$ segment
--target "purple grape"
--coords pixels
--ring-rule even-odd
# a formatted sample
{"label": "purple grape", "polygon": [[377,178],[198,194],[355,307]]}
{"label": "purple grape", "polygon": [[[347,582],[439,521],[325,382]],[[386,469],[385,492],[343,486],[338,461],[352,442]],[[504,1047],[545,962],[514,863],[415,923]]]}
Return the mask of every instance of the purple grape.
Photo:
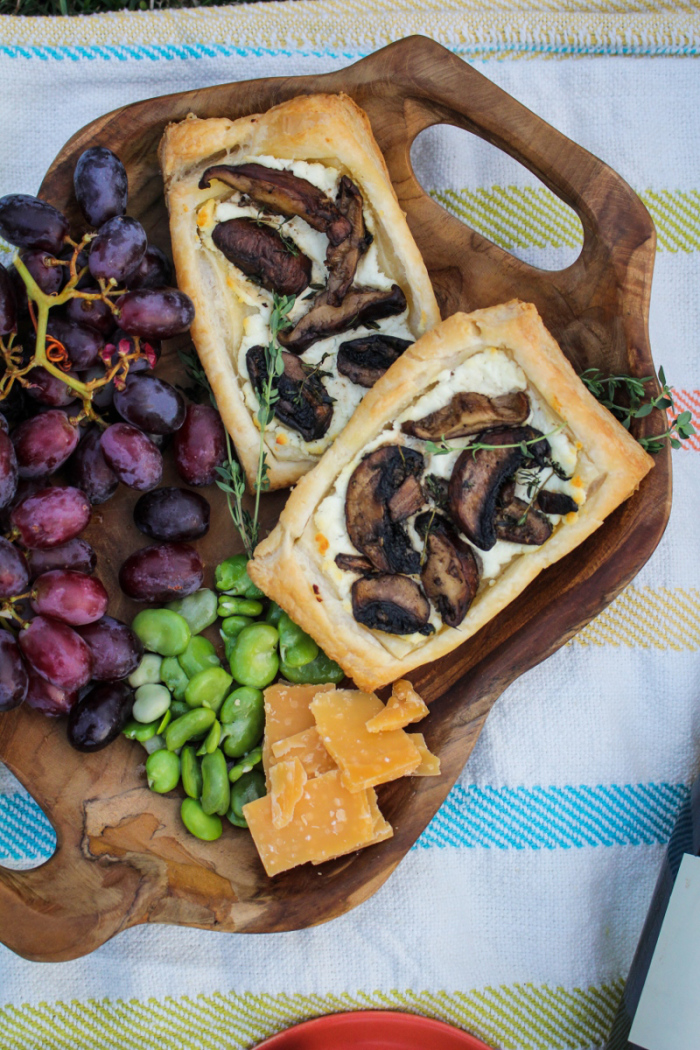
{"label": "purple grape", "polygon": [[29,582],[29,572],[25,557],[13,544],[3,537],[0,537],[0,601],[20,594],[27,589]]}
{"label": "purple grape", "polygon": [[0,509],[8,506],[15,497],[18,483],[18,465],[14,446],[5,429],[0,431]]}
{"label": "purple grape", "polygon": [[63,622],[40,615],[34,618],[19,634],[19,644],[25,658],[35,672],[47,681],[70,693],[80,688],[90,680],[92,671],[92,656],[86,643],[73,629]]}
{"label": "purple grape", "polygon": [[45,477],[55,472],[66,461],[76,448],[79,437],[79,429],[71,424],[66,413],[58,409],[50,410],[23,422],[13,431],[12,440],[17,458],[19,476],[25,478],[34,478]]}
{"label": "purple grape", "polygon": [[0,234],[6,241],[20,248],[42,249],[56,255],[62,248],[69,228],[66,218],[48,202],[26,194],[11,194],[0,198]]}
{"label": "purple grape", "polygon": [[38,674],[30,669],[28,689],[26,697],[27,705],[39,711],[47,717],[58,717],[69,713],[71,709],[78,700],[78,691],[66,691],[46,681]]}
{"label": "purple grape", "polygon": [[32,580],[44,573],[59,569],[70,569],[78,572],[90,574],[95,570],[97,558],[95,551],[87,541],[76,538],[63,545],[45,550],[28,550],[26,556],[30,576]]}
{"label": "purple grape", "polygon": [[188,330],[194,318],[194,306],[190,298],[179,290],[170,288],[154,289],[150,288],[126,292],[116,303],[120,313],[120,326],[128,333],[150,339],[167,339]]}
{"label": "purple grape", "polygon": [[[93,390],[92,401],[93,407],[102,413],[111,406],[115,389],[113,379],[111,381]],[[97,364],[83,373],[81,378],[87,383],[95,379],[104,379],[106,374],[106,368],[101,364]]]}
{"label": "purple grape", "polygon": [[83,752],[92,752],[100,750],[116,739],[131,717],[134,700],[134,692],[125,682],[110,682],[96,686],[74,706],[69,716],[68,729],[68,741],[76,749]]}
{"label": "purple grape", "polygon": [[202,537],[209,531],[210,506],[207,500],[197,493],[174,487],[167,487],[154,490],[140,497],[135,506],[133,514],[135,524],[140,531],[157,540],[174,542],[189,541]]}
{"label": "purple grape", "polygon": [[144,602],[166,602],[189,595],[201,588],[203,580],[202,562],[196,550],[187,544],[167,543],[145,547],[131,555],[122,565],[119,575],[119,581],[123,591],[134,600]]}
{"label": "purple grape", "polygon": [[123,390],[116,390],[113,399],[115,408],[127,422],[148,433],[164,435],[172,433],[181,427],[185,418],[185,403],[178,391],[168,383],[152,376],[142,375],[128,375]]}
{"label": "purple grape", "polygon": [[131,217],[119,215],[108,220],[102,225],[90,245],[89,267],[92,278],[105,280],[114,279],[121,283],[141,262],[147,247],[147,236],[141,224]]}
{"label": "purple grape", "polygon": [[126,278],[126,285],[129,290],[149,288],[162,288],[171,285],[173,281],[173,271],[171,263],[160,249],[153,245],[149,245],[138,267]]}
{"label": "purple grape", "polygon": [[17,309],[16,298],[12,280],[6,268],[0,264],[0,336],[6,335],[13,331],[16,327],[17,321]]}
{"label": "purple grape", "polygon": [[79,629],[79,633],[90,649],[93,657],[93,679],[99,681],[114,681],[125,678],[136,669],[143,653],[143,646],[137,635],[125,624],[118,620],[106,616],[97,621]]}
{"label": "purple grape", "polygon": [[[93,328],[104,336],[109,336],[114,330],[116,326],[116,319],[110,307],[102,300],[91,300],[77,297],[70,300],[65,309],[65,315],[67,319],[83,326]],[[96,286],[94,292],[98,291]]]}
{"label": "purple grape", "polygon": [[104,345],[104,337],[93,328],[62,317],[49,318],[47,328],[48,334],[59,340],[65,348],[73,366],[77,371],[87,370],[100,360],[100,353]]}
{"label": "purple grape", "polygon": [[210,484],[216,480],[217,476],[216,468],[226,461],[226,440],[224,427],[218,412],[210,405],[190,404],[187,408],[184,423],[174,436],[173,445],[176,469],[184,481],[191,485],[198,486]]}
{"label": "purple grape", "polygon": [[6,630],[1,630],[0,635],[0,712],[6,712],[18,706],[24,701],[28,691],[29,677],[18,644],[12,635]]}
{"label": "purple grape", "polygon": [[72,626],[81,626],[95,622],[105,614],[108,603],[108,594],[100,580],[93,576],[67,569],[56,569],[45,573],[38,577],[34,583],[31,600],[32,609],[37,613],[54,618]]}
{"label": "purple grape", "polygon": [[[75,391],[66,383],[40,367],[36,367],[26,375],[31,384],[27,389],[27,395],[40,403],[54,407],[65,407],[73,402],[76,398]],[[73,372],[67,374],[73,378],[77,378]]]}
{"label": "purple grape", "polygon": [[22,261],[38,286],[45,294],[50,295],[58,293],[63,285],[65,276],[68,268],[58,265],[51,265],[51,261],[55,261],[55,256],[46,251],[38,250],[21,252]]}
{"label": "purple grape", "polygon": [[74,188],[77,201],[88,223],[95,228],[100,227],[111,218],[124,214],[127,206],[128,183],[126,171],[122,163],[114,153],[105,147],[97,146],[86,149],[79,158],[74,171]]}
{"label": "purple grape", "polygon": [[156,487],[162,478],[163,464],[161,453],[142,431],[126,423],[117,423],[107,428],[101,436],[101,448],[105,459],[120,481],[132,488],[143,491]]}
{"label": "purple grape", "polygon": [[11,426],[26,416],[27,409],[24,391],[20,384],[16,382],[12,386],[8,396],[4,398],[0,404],[3,416]]}
{"label": "purple grape", "polygon": [[19,531],[21,540],[25,547],[44,549],[59,546],[78,536],[88,524],[91,513],[90,504],[83,492],[73,487],[55,487],[41,489],[25,498],[12,509],[10,517],[11,525]]}
{"label": "purple grape", "polygon": [[102,452],[101,439],[102,432],[97,425],[89,427],[68,465],[68,472],[71,482],[85,493],[91,504],[96,505],[103,503],[113,495],[119,485],[119,479],[107,462]]}

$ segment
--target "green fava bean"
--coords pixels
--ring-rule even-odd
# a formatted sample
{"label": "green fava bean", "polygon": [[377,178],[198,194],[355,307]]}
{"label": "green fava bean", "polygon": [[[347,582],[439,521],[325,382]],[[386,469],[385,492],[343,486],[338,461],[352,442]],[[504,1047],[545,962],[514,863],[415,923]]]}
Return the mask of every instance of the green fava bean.
{"label": "green fava bean", "polygon": [[230,769],[229,774],[229,779],[231,783],[235,783],[245,774],[249,772],[262,762],[262,748],[258,747],[252,751]]}
{"label": "green fava bean", "polygon": [[285,679],[295,684],[320,684],[329,683],[338,684],[345,677],[345,673],[339,665],[328,657],[323,651],[319,651],[318,656],[310,662],[298,667],[294,667],[285,662],[281,663],[280,670]]}
{"label": "green fava bean", "polygon": [[163,736],[157,734],[145,741],[141,742],[143,747],[149,755],[154,752],[165,748],[166,744]]}
{"label": "green fava bean", "polygon": [[220,617],[227,617],[235,615],[240,615],[250,617],[259,617],[263,610],[263,606],[260,601],[228,596],[220,596],[217,612]]}
{"label": "green fava bean", "polygon": [[207,754],[202,758],[201,769],[203,782],[202,787],[201,803],[204,813],[225,815],[229,807],[230,799],[230,785],[225,757],[221,749],[216,749],[211,754]]}
{"label": "green fava bean", "polygon": [[216,718],[215,712],[208,708],[201,707],[192,710],[173,721],[167,728],[165,736],[167,750],[176,751],[189,741],[207,732],[211,727]]}
{"label": "green fava bean", "polygon": [[228,640],[234,640],[244,628],[253,622],[251,618],[246,616],[237,615],[224,618],[220,626],[220,635],[225,642]]}
{"label": "green fava bean", "polygon": [[170,723],[172,719],[172,713],[170,707],[165,713],[158,727],[157,733],[160,735],[165,733],[167,727]]}
{"label": "green fava bean", "polygon": [[146,609],[137,614],[132,623],[132,628],[146,648],[163,656],[175,656],[185,651],[190,640],[191,634],[189,626],[183,617],[168,609]]}
{"label": "green fava bean", "polygon": [[256,769],[244,774],[230,789],[230,806],[227,815],[228,819],[237,826],[248,827],[243,812],[244,806],[258,798],[263,797],[266,793],[265,777],[261,771]]}
{"label": "green fava bean", "polygon": [[265,715],[263,694],[260,690],[243,686],[234,690],[227,698],[219,713],[219,718],[222,723],[223,739],[222,747],[228,758],[239,758],[249,753],[259,742],[263,735]]}
{"label": "green fava bean", "polygon": [[182,783],[185,792],[190,798],[197,799],[201,796],[202,788],[202,776],[200,763],[195,753],[195,749],[190,746],[184,746],[180,755]]}
{"label": "green fava bean", "polygon": [[184,700],[174,700],[171,704],[170,711],[173,719],[179,718],[190,710],[189,706]]}
{"label": "green fava bean", "polygon": [[242,553],[225,560],[216,567],[215,574],[216,586],[218,590],[227,592],[247,598],[256,599],[264,597],[263,593],[250,579],[247,572],[248,559],[246,555]]}
{"label": "green fava bean", "polygon": [[185,690],[189,681],[188,677],[182,668],[177,657],[168,657],[162,660],[161,669],[161,676],[162,680],[170,691],[175,700],[180,701],[184,700]]}
{"label": "green fava bean", "polygon": [[315,641],[296,624],[290,618],[287,614],[283,613],[279,620],[277,627],[280,638],[280,656],[282,664],[292,667],[300,667],[313,661],[319,654],[319,648]]}
{"label": "green fava bean", "polygon": [[195,636],[190,641],[185,651],[180,654],[178,661],[182,669],[190,679],[200,672],[210,667],[220,666],[220,662],[213,644],[206,638],[199,636]]}
{"label": "green fava bean", "polygon": [[207,815],[197,800],[192,798],[185,798],[181,806],[181,818],[187,830],[194,836],[205,841],[214,841],[221,837],[223,829],[221,819],[215,815]]}
{"label": "green fava bean", "polygon": [[185,693],[185,700],[192,707],[203,707],[218,711],[233,681],[232,677],[221,667],[211,667],[198,673],[190,680]]}
{"label": "green fava bean", "polygon": [[128,681],[132,688],[137,688],[145,684],[155,684],[161,681],[161,676],[162,658],[155,654],[147,653],[142,658],[136,670],[129,676]]}
{"label": "green fava bean", "polygon": [[187,621],[192,635],[196,635],[215,622],[217,617],[217,607],[218,599],[215,592],[205,587],[188,596],[166,604],[166,608],[179,614]]}
{"label": "green fava bean", "polygon": [[217,720],[212,725],[200,748],[198,750],[196,755],[200,756],[213,753],[218,747],[221,740],[222,732],[221,723]]}
{"label": "green fava bean", "polygon": [[147,724],[131,719],[126,725],[122,731],[122,733],[127,739],[136,740],[142,744],[156,735],[159,724],[157,720]]}
{"label": "green fava bean", "polygon": [[132,712],[133,718],[140,722],[145,723],[161,719],[169,709],[171,701],[171,695],[168,689],[163,685],[150,683],[139,687],[135,693],[135,699]]}
{"label": "green fava bean", "polygon": [[168,749],[161,749],[150,754],[146,762],[146,773],[149,787],[152,791],[163,794],[173,790],[178,784],[180,777],[180,758]]}
{"label": "green fava bean", "polygon": [[284,614],[284,610],[275,602],[271,601],[265,617],[265,622],[269,623],[276,627],[278,625],[281,618]]}
{"label": "green fava bean", "polygon": [[239,635],[230,657],[231,672],[235,680],[244,685],[262,689],[273,681],[279,668],[279,659],[277,648],[279,637],[278,630],[271,625],[263,623],[255,623],[243,629]]}

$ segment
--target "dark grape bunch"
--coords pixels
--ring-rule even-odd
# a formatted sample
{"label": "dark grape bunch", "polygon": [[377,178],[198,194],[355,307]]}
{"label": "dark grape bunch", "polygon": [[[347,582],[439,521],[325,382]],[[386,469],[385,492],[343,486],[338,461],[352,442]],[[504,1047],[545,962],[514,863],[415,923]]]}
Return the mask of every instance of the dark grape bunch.
{"label": "dark grape bunch", "polygon": [[199,494],[182,488],[157,489],[163,475],[163,445],[173,438],[177,470],[190,487],[210,484],[225,455],[225,432],[215,409],[187,403],[178,389],[153,375],[163,341],[188,330],[195,316],[192,301],[174,286],[171,263],[159,248],[149,244],[143,225],[127,214],[128,182],[123,163],[108,149],[94,146],[81,154],[74,172],[75,197],[90,230],[73,239],[67,219],[47,201],[21,193],[0,197],[0,236],[17,248],[11,267],[0,267],[0,506],[5,536],[0,538],[0,614],[8,629],[0,631],[0,713],[24,703],[50,716],[70,714],[69,740],[81,750],[93,750],[115,738],[130,715],[134,696],[126,680],[142,659],[142,644],[129,626],[107,615],[108,593],[94,573],[96,558],[90,543],[79,537],[91,519],[92,507],[110,499],[121,483],[143,494],[136,506],[135,523],[156,544],[135,552],[123,565],[120,578],[127,593],[138,601],[162,601],[171,591],[182,596],[202,586],[202,567],[198,554],[187,542],[204,535],[209,527],[209,503]]}

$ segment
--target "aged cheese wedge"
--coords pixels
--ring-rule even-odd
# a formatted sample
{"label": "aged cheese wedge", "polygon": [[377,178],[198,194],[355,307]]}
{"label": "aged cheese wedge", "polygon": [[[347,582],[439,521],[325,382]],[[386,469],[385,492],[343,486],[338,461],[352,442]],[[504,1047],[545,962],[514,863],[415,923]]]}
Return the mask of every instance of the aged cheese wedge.
{"label": "aged cheese wedge", "polygon": [[293,685],[283,682],[279,682],[264,689],[265,711],[265,730],[263,746],[263,766],[269,786],[269,773],[272,745],[279,741],[315,726],[314,718],[309,709],[310,704],[316,694],[333,689],[333,684],[317,685]]}
{"label": "aged cheese wedge", "polygon": [[298,758],[309,778],[316,777],[338,767],[322,743],[317,728],[313,727],[277,742],[272,745],[271,750],[270,769],[277,761]]}
{"label": "aged cheese wedge", "polygon": [[372,844],[383,841],[393,836],[393,829],[391,825],[384,817],[379,809],[376,792],[373,788],[368,788],[367,792],[373,823],[374,836],[373,834]]}
{"label": "aged cheese wedge", "polygon": [[391,730],[378,734],[368,733],[366,721],[383,711],[384,705],[375,695],[351,690],[334,690],[317,695],[310,705],[322,742],[339,766],[343,783],[351,791],[356,792],[397,778],[413,771],[421,762],[420,754],[408,735],[401,729]]}
{"label": "aged cheese wedge", "polygon": [[411,776],[438,776],[440,773],[440,759],[429,751],[424,738],[422,734],[418,733],[407,734],[420,753],[421,757],[420,765],[412,772]]}
{"label": "aged cheese wedge", "polygon": [[302,764],[298,758],[277,762],[270,770],[270,791],[272,824],[278,830],[288,825],[293,817],[295,807],[302,797],[307,779],[307,775]]}
{"label": "aged cheese wedge", "polygon": [[339,771],[333,771],[307,781],[302,797],[295,807],[293,819],[283,829],[274,828],[271,797],[266,795],[244,806],[243,813],[266,872],[269,877],[310,861],[320,863],[352,851],[372,842],[376,833],[375,824],[367,792],[350,793],[341,782]]}
{"label": "aged cheese wedge", "polygon": [[429,714],[429,709],[417,692],[413,688],[410,682],[403,680],[399,680],[394,684],[391,696],[386,706],[375,716],[368,721],[366,727],[370,733],[378,733],[390,730],[403,728],[411,723],[420,721]]}

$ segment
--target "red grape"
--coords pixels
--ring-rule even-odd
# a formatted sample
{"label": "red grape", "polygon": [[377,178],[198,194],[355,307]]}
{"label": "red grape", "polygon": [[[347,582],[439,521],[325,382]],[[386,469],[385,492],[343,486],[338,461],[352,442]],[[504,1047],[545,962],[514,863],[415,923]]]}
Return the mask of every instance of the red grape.
{"label": "red grape", "polygon": [[100,681],[113,681],[125,678],[136,669],[143,653],[143,646],[137,635],[125,624],[108,616],[95,622],[80,628],[79,633],[90,649],[93,656],[93,679]]}
{"label": "red grape", "polygon": [[176,468],[184,481],[195,486],[210,484],[218,478],[216,468],[224,463],[226,456],[226,441],[224,428],[219,413],[210,405],[191,404],[187,406],[185,421],[173,439],[173,446]]}
{"label": "red grape", "polygon": [[113,495],[119,485],[119,479],[107,462],[102,452],[100,427],[96,425],[88,428],[68,466],[69,479],[85,493],[91,504],[95,505],[103,503]]}
{"label": "red grape", "polygon": [[117,737],[131,717],[134,699],[133,690],[124,682],[103,683],[95,687],[75,705],[70,714],[68,726],[68,739],[70,744],[79,751],[92,752],[102,749]]}
{"label": "red grape", "polygon": [[21,594],[27,589],[29,581],[29,571],[24,555],[11,543],[5,537],[0,537],[0,601]]}
{"label": "red grape", "polygon": [[18,478],[18,470],[16,454],[12,442],[4,429],[0,433],[0,508],[6,507],[13,499],[17,490]]}
{"label": "red grape", "polygon": [[207,533],[209,528],[210,506],[206,499],[197,493],[174,487],[167,487],[154,490],[140,497],[134,508],[134,521],[139,530],[157,540],[168,541],[187,541],[199,538]]}
{"label": "red grape", "polygon": [[73,487],[55,487],[41,489],[25,498],[12,509],[10,519],[11,525],[19,531],[21,540],[25,547],[43,549],[59,546],[78,536],[89,523],[91,512],[90,504],[83,492]]}
{"label": "red grape", "polygon": [[82,626],[99,620],[105,613],[108,603],[108,594],[100,580],[93,576],[67,569],[55,569],[40,575],[35,581],[32,593],[31,605],[36,613],[57,619],[72,626]]}
{"label": "red grape", "polygon": [[0,198],[0,234],[6,241],[21,248],[40,249],[56,254],[61,250],[69,228],[66,218],[55,208],[44,200],[25,194],[11,194]]}
{"label": "red grape", "polygon": [[30,668],[29,673],[29,683],[26,698],[27,705],[39,711],[47,717],[57,717],[68,714],[78,699],[78,691],[67,691],[58,687],[47,681]]}
{"label": "red grape", "polygon": [[[103,301],[78,298],[73,298],[66,304],[65,315],[67,319],[81,325],[91,327],[107,337],[113,332],[116,326],[116,319],[110,307]],[[85,290],[98,292],[98,289],[97,286]]]}
{"label": "red grape", "polygon": [[163,252],[154,245],[149,245],[139,265],[127,278],[125,283],[129,290],[147,288],[160,288],[170,285],[173,279],[173,272],[171,264]]}
{"label": "red grape", "polygon": [[19,634],[19,644],[25,658],[31,666],[41,677],[62,689],[72,692],[87,684],[91,677],[93,660],[90,650],[85,642],[71,627],[60,621],[40,615],[34,618]]}
{"label": "red grape", "polygon": [[115,408],[126,421],[144,431],[153,434],[170,434],[181,427],[185,417],[185,403],[178,391],[167,382],[149,375],[128,375],[123,390],[116,390],[113,400]]}
{"label": "red grape", "polygon": [[120,325],[126,332],[147,338],[166,339],[188,330],[194,318],[194,306],[190,298],[179,290],[170,288],[154,289],[149,288],[127,292],[117,301],[120,317]]}
{"label": "red grape", "polygon": [[118,215],[103,223],[90,245],[88,268],[93,278],[107,280],[112,278],[122,283],[126,277],[137,268],[145,253],[147,246],[147,236],[141,224],[131,217]]}
{"label": "red grape", "polygon": [[145,547],[135,552],[123,563],[119,575],[119,581],[123,591],[136,601],[165,602],[189,595],[201,588],[203,580],[203,567],[198,553],[193,547],[183,543],[166,543]]}
{"label": "red grape", "polygon": [[89,224],[95,228],[100,227],[108,220],[125,212],[127,204],[128,183],[126,172],[122,163],[114,153],[105,147],[97,146],[86,149],[79,158],[74,171],[74,187],[76,199]]}
{"label": "red grape", "polygon": [[17,427],[12,436],[12,440],[17,458],[19,476],[25,478],[35,478],[44,477],[53,473],[63,465],[76,448],[79,436],[78,428],[72,425],[66,413],[58,409],[52,409],[42,414],[26,420]]}
{"label": "red grape", "polygon": [[21,259],[32,277],[41,290],[48,295],[52,295],[58,293],[63,285],[64,277],[67,273],[67,268],[60,265],[51,265],[52,260],[55,264],[55,256],[46,251],[40,250],[21,252]]}
{"label": "red grape", "polygon": [[142,431],[126,423],[117,423],[107,428],[101,436],[101,448],[105,459],[121,482],[142,492],[155,487],[161,482],[163,463],[161,453]]}
{"label": "red grape", "polygon": [[100,360],[100,353],[104,345],[104,338],[95,328],[80,324],[62,317],[54,317],[49,319],[47,328],[48,334],[54,337],[63,344],[74,368],[78,371],[87,370]]}
{"label": "red grape", "polygon": [[29,677],[18,644],[12,635],[6,630],[1,630],[0,635],[0,712],[8,711],[20,705],[27,695]]}
{"label": "red grape", "polygon": [[57,569],[70,569],[80,572],[89,574],[94,571],[96,564],[96,553],[90,544],[82,539],[76,538],[63,545],[45,550],[28,550],[26,555],[29,572],[32,580],[44,573]]}
{"label": "red grape", "polygon": [[[26,375],[31,384],[27,389],[28,396],[42,404],[54,407],[64,407],[72,403],[76,397],[75,391],[66,383],[40,367],[35,367]],[[68,373],[73,378],[78,378],[72,373]]]}
{"label": "red grape", "polygon": [[15,329],[17,321],[17,316],[16,299],[12,281],[10,275],[3,265],[0,264],[0,336],[7,335]]}

